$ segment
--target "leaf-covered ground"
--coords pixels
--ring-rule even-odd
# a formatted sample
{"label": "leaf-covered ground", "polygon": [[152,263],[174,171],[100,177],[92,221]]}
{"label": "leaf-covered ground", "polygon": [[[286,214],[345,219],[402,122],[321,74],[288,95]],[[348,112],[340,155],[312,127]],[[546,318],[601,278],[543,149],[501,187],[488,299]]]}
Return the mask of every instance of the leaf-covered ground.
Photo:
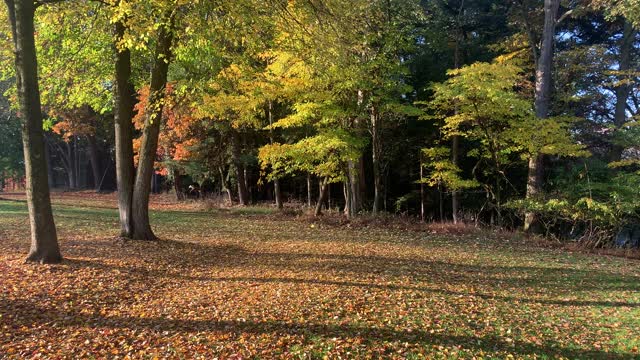
{"label": "leaf-covered ground", "polygon": [[24,265],[23,259],[28,249],[28,226],[26,205],[15,195],[11,201],[0,200],[0,358],[203,358],[474,358],[600,358],[615,359],[640,358],[640,261],[536,248],[516,239],[479,231],[456,236],[412,229],[338,226],[274,214],[268,208],[202,211],[188,207],[179,208],[167,201],[156,201],[152,218],[160,242],[125,242],[114,239],[118,225],[113,196],[56,195],[54,211],[65,262],[57,266]]}

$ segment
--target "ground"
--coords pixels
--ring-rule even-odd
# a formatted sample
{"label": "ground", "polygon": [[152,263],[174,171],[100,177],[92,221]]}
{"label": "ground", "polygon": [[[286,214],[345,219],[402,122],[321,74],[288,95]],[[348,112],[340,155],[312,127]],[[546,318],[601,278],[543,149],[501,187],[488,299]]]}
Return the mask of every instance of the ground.
{"label": "ground", "polygon": [[116,240],[118,224],[114,195],[90,196],[86,194],[54,194],[54,208],[64,263],[52,266],[23,264],[29,242],[27,211],[22,195],[0,195],[0,219],[0,358],[203,358],[412,358],[591,358],[624,359],[640,358],[640,261],[532,246],[518,235],[469,230],[456,234],[434,227],[365,224],[338,224],[305,216],[279,215],[267,207],[219,210],[174,204],[166,198],[153,198],[152,226],[162,240],[154,243]]}

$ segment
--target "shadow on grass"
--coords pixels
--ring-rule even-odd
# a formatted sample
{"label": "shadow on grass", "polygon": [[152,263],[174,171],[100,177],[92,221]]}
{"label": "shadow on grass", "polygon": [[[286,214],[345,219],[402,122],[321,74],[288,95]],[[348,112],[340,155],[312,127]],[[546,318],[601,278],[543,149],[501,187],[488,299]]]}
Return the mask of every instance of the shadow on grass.
{"label": "shadow on grass", "polygon": [[502,338],[493,336],[477,337],[479,336],[433,333],[419,330],[407,331],[384,327],[376,327],[351,324],[326,324],[303,322],[259,321],[243,321],[212,319],[205,320],[173,319],[161,317],[145,318],[114,316],[103,316],[97,313],[91,314],[62,310],[58,307],[43,307],[31,301],[13,300],[0,301],[0,309],[9,309],[14,312],[28,313],[32,316],[20,316],[11,326],[37,327],[43,324],[54,323],[59,327],[83,327],[117,329],[144,330],[159,332],[180,333],[220,332],[234,334],[244,333],[251,334],[272,334],[276,336],[289,335],[304,335],[307,339],[312,337],[349,339],[360,338],[366,343],[383,342],[404,342],[425,345],[461,346],[473,350],[481,350],[488,353],[499,351],[524,355],[545,355],[549,356],[582,359],[632,359],[634,354],[626,353],[612,353],[590,349],[567,348],[551,342],[539,345],[517,340],[508,341]]}
{"label": "shadow on grass", "polygon": [[[89,267],[107,271],[114,271],[136,277],[199,282],[238,282],[300,284],[327,286],[355,287],[367,289],[406,290],[457,296],[468,296],[491,300],[565,306],[627,307],[640,308],[640,302],[620,301],[560,299],[556,297],[573,296],[578,291],[639,291],[640,285],[636,277],[584,270],[522,266],[516,267],[404,259],[376,256],[366,256],[305,253],[271,253],[251,252],[238,245],[207,245],[169,240],[153,242],[128,241],[122,245],[117,253],[121,257],[129,257],[127,264],[137,264],[129,266],[112,264],[116,257],[114,252],[95,246],[95,253],[100,255],[94,260],[80,260],[68,259],[64,262],[71,267]],[[258,276],[224,277],[192,276],[193,271],[201,273],[216,269],[250,269],[254,267],[316,274],[319,270],[346,280],[351,276],[377,275],[384,283],[285,277],[262,277]],[[544,296],[533,297],[509,296],[490,293],[525,287],[532,288]],[[474,284],[476,288],[490,290],[466,292],[446,290],[457,284],[464,285]],[[394,284],[393,280],[401,278],[414,278],[416,286]],[[429,287],[419,285],[425,283],[433,285]]]}

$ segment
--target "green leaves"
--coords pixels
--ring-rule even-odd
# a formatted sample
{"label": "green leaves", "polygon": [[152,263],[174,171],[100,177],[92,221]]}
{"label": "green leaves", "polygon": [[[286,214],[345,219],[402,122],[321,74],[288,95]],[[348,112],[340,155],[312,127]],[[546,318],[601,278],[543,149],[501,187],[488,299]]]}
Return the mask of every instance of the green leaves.
{"label": "green leaves", "polygon": [[431,86],[434,96],[431,102],[426,103],[429,114],[424,118],[436,120],[442,119],[444,123],[441,130],[445,139],[454,136],[462,136],[470,140],[480,141],[483,145],[478,155],[500,161],[508,161],[506,157],[514,153],[521,154],[524,159],[539,153],[553,155],[578,157],[590,155],[582,145],[574,143],[569,132],[572,125],[578,119],[567,117],[554,117],[546,119],[537,119],[533,113],[532,102],[517,92],[519,84],[524,81],[520,68],[505,62],[493,63],[478,63],[448,72],[450,79],[443,83]]}
{"label": "green leaves", "polygon": [[38,25],[36,37],[42,102],[44,106],[60,110],[70,110],[87,105],[100,115],[112,110],[112,81],[113,77],[112,54],[112,41],[106,8],[94,2],[85,1],[55,3],[38,9],[36,21]]}
{"label": "green leaves", "polygon": [[271,170],[267,178],[272,179],[299,172],[311,173],[330,182],[336,182],[343,181],[346,161],[358,159],[366,143],[362,138],[354,136],[345,130],[337,129],[323,131],[317,135],[304,138],[293,144],[281,144],[277,143],[263,146],[259,151],[258,156],[263,171]]}
{"label": "green leaves", "polygon": [[451,161],[451,152],[448,147],[440,147],[426,148],[421,150],[424,157],[422,165],[428,170],[428,176],[422,179],[421,182],[433,187],[438,187],[443,186],[452,191],[456,191],[473,188],[481,185],[475,180],[465,180],[460,175],[461,169]]}

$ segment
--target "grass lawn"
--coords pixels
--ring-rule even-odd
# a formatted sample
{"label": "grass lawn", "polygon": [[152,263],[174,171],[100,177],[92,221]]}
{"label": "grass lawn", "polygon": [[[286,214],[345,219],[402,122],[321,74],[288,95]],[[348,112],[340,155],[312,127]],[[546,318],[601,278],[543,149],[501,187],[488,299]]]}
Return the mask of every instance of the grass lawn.
{"label": "grass lawn", "polygon": [[23,260],[28,250],[29,232],[26,204],[18,198],[0,201],[0,358],[203,358],[409,358],[528,358],[625,359],[640,358],[640,261],[533,247],[518,238],[474,230],[458,235],[395,226],[343,226],[277,214],[266,208],[200,211],[195,207],[179,206],[167,201],[155,201],[152,223],[160,242],[125,242],[115,239],[118,223],[113,194],[91,197],[60,195],[54,197],[54,210],[64,261],[60,266],[24,265]]}

